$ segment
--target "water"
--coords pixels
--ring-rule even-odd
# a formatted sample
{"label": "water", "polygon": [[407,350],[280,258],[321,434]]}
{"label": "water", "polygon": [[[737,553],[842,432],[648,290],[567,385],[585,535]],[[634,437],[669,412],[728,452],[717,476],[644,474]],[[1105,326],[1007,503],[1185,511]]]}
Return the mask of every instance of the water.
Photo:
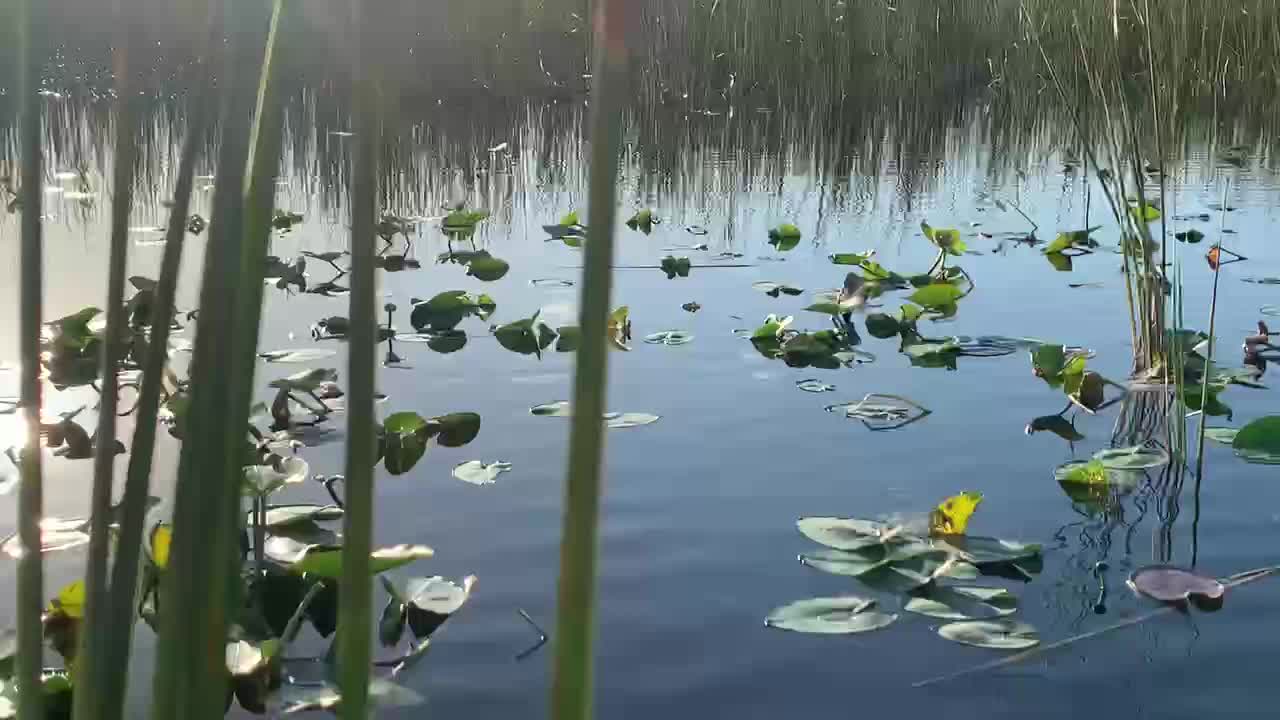
{"label": "water", "polygon": [[[1061,410],[1063,395],[1033,376],[1025,351],[1001,358],[960,358],[957,371],[911,367],[894,340],[862,339],[876,361],[841,370],[797,369],[763,357],[732,331],[755,328],[768,313],[795,314],[797,328],[829,328],[826,316],[802,311],[816,292],[839,287],[848,268],[828,263],[829,253],[876,250],[878,262],[904,273],[925,271],[935,256],[918,224],[957,228],[976,255],[957,258],[977,284],[950,322],[921,321],[924,334],[1033,337],[1095,349],[1090,367],[1120,382],[1132,362],[1119,257],[1104,249],[1057,273],[1038,250],[1002,237],[1028,225],[993,200],[1015,201],[1040,227],[1041,240],[1094,223],[1105,247],[1119,238],[1097,190],[1064,168],[1063,130],[1005,135],[982,107],[970,103],[954,114],[899,118],[882,132],[848,133],[838,118],[817,120],[800,109],[742,107],[717,115],[664,108],[630,114],[619,198],[618,265],[654,266],[667,254],[692,258],[691,276],[669,280],[655,267],[616,270],[613,303],[631,307],[633,351],[610,353],[609,410],[660,414],[653,426],[609,431],[599,577],[598,709],[603,718],[656,715],[770,718],[798,710],[953,717],[1188,717],[1266,714],[1275,701],[1266,628],[1280,591],[1270,580],[1232,591],[1219,614],[1171,614],[1005,669],[917,690],[912,683],[978,665],[996,655],[943,641],[932,631],[942,622],[906,613],[889,628],[858,636],[806,636],[763,627],[768,611],[791,600],[848,593],[871,594],[891,613],[902,601],[801,565],[795,556],[817,549],[793,527],[797,517],[820,515],[871,517],[923,514],[945,497],[966,489],[985,494],[969,532],[1044,544],[1044,570],[1028,583],[998,581],[1020,598],[1017,617],[1036,626],[1046,643],[1096,629],[1147,610],[1122,584],[1129,571],[1151,563],[1175,563],[1216,577],[1276,562],[1268,541],[1280,520],[1275,470],[1242,463],[1225,447],[1208,444],[1205,477],[1155,472],[1107,514],[1073,504],[1053,478],[1054,467],[1110,446],[1120,407],[1074,419],[1086,439],[1072,446],[1049,433],[1023,434],[1029,420]],[[516,660],[537,638],[517,612],[523,608],[555,637],[555,595],[568,422],[529,414],[530,406],[569,399],[574,356],[549,350],[540,359],[504,351],[479,319],[469,318],[465,349],[444,356],[416,343],[394,345],[407,367],[381,370],[382,411],[477,412],[484,418],[480,436],[465,448],[432,448],[414,471],[398,478],[379,473],[376,544],[424,543],[438,551],[413,574],[479,575],[475,598],[433,637],[433,651],[405,684],[428,697],[427,713],[493,718],[545,716],[552,646]],[[538,311],[551,327],[576,323],[578,288],[533,286],[534,278],[578,279],[582,252],[547,240],[541,227],[586,204],[584,114],[579,100],[493,103],[446,101],[407,110],[400,126],[413,128],[386,174],[386,209],[435,216],[443,203],[460,200],[492,210],[473,242],[511,263],[510,274],[486,284],[435,258],[450,247],[439,228],[428,222],[390,251],[419,259],[422,268],[378,274],[398,330],[407,331],[410,300],[454,289],[489,293],[499,306],[491,322],[510,322]],[[1278,302],[1274,286],[1240,283],[1242,276],[1280,276],[1280,253],[1269,239],[1278,179],[1260,160],[1240,169],[1218,163],[1209,138],[1193,142],[1175,173],[1170,214],[1210,212],[1211,220],[1171,224],[1206,232],[1204,244],[1177,247],[1184,273],[1185,326],[1206,329],[1211,276],[1202,255],[1218,237],[1250,261],[1223,269],[1217,323],[1222,362],[1233,367],[1263,304]],[[103,302],[108,230],[103,131],[89,115],[53,107],[54,135],[82,138],[50,156],[53,171],[86,166],[94,204],[64,198],[75,182],[51,179],[46,233],[48,318]],[[306,215],[290,233],[274,235],[272,252],[282,257],[347,247],[342,119],[303,104],[296,111],[276,205]],[[346,300],[268,290],[261,348],[328,347],[340,354],[315,365],[345,369],[345,344],[311,340],[311,324],[346,311]],[[908,395],[933,413],[900,431],[875,432],[822,409],[870,393]],[[162,122],[151,147],[135,227],[163,223],[176,139]],[[52,458],[46,463],[48,513],[67,517],[87,512],[88,463]],[[17,216],[0,216],[1,304],[17,308]],[[1233,387],[1224,394],[1237,426],[1274,410],[1273,391]],[[475,488],[450,477],[453,466],[472,459],[513,463],[495,485]],[[188,238],[179,308],[193,307],[207,235]],[[153,635],[141,624],[132,701],[145,708]],[[83,555],[73,552],[47,556],[49,594],[79,575]],[[155,276],[162,248],[138,233],[129,273]],[[804,231],[799,247],[781,254],[768,245],[767,230],[785,221]],[[316,473],[341,469],[340,442],[305,451]],[[649,236],[627,229],[620,221],[647,206],[664,219]],[[693,343],[677,347],[645,344],[642,336],[669,328],[693,332]],[[279,502],[326,502],[323,488],[311,483],[281,493]],[[763,279],[806,289],[803,296],[771,298],[750,287]],[[1095,614],[1098,560],[1109,562],[1106,615]],[[0,360],[16,360],[16,321],[0,325]],[[300,366],[260,364],[256,384],[267,401],[266,383]],[[813,377],[836,386],[830,394],[801,393],[795,381]],[[72,408],[92,395],[73,390],[48,399],[54,408]],[[742,268],[707,267],[722,252],[741,253]],[[178,445],[162,435],[160,468],[171,468]],[[207,216],[212,193],[198,181],[194,210]],[[321,654],[325,645],[308,629],[299,647]],[[324,263],[311,261],[312,284],[334,275]],[[1209,211],[1227,186],[1232,213]],[[878,300],[892,313],[906,293],[891,293]],[[160,470],[156,483],[167,498],[172,470]],[[387,717],[419,717],[420,708],[386,713]],[[663,250],[706,242],[708,250]],[[16,529],[9,512],[0,533]]]}

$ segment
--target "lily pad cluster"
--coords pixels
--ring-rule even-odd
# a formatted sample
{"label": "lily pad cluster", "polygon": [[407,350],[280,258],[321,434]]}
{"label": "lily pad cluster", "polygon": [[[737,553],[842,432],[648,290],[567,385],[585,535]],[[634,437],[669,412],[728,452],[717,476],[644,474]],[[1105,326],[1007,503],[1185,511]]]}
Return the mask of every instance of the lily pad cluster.
{"label": "lily pad cluster", "polygon": [[925,520],[915,525],[836,517],[806,517],[796,523],[801,534],[825,547],[799,556],[803,564],[823,572],[856,579],[863,593],[803,600],[779,607],[767,616],[765,625],[798,632],[837,634],[861,633],[881,629],[899,620],[904,613],[951,621],[937,629],[939,636],[960,643],[995,649],[1022,649],[1039,643],[1033,627],[1009,619],[1017,610],[1017,597],[1006,588],[972,584],[982,577],[1016,578],[1029,582],[1043,567],[1040,546],[965,535],[969,518],[982,500],[981,494],[966,492],[944,500]]}

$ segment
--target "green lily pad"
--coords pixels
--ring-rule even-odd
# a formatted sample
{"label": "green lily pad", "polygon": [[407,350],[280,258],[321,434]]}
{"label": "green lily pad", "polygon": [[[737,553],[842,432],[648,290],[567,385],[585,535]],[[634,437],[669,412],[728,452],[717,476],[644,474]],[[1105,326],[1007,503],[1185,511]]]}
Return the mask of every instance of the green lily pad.
{"label": "green lily pad", "polygon": [[463,230],[472,229],[480,222],[489,217],[489,212],[485,210],[481,210],[471,211],[463,209],[459,209],[453,211],[442,220],[442,228],[449,230]]}
{"label": "green lily pad", "polygon": [[887,314],[881,313],[874,313],[867,316],[865,322],[868,333],[874,337],[880,339],[886,339],[898,335],[902,327],[897,319]]}
{"label": "green lily pad", "polygon": [[953,284],[945,283],[932,283],[916,290],[908,299],[913,303],[929,309],[943,309],[955,304],[963,296],[963,292]]}
{"label": "green lily pad", "polygon": [[1231,444],[1236,454],[1248,463],[1275,465],[1280,463],[1280,416],[1267,416],[1253,421],[1241,428]]}
{"label": "green lily pad", "polygon": [[[269,539],[263,547],[267,555],[295,572],[308,574],[330,579],[339,579],[342,571],[342,547],[330,545],[307,545],[288,538],[276,536]],[[417,560],[431,557],[435,553],[427,546],[402,544],[373,551],[370,556],[370,572],[376,574],[408,564]]]}
{"label": "green lily pad", "polygon": [[792,224],[782,224],[769,231],[769,243],[774,246],[777,250],[785,252],[794,249],[798,244],[802,236],[800,229]]}
{"label": "green lily pad", "polygon": [[563,417],[570,417],[570,403],[566,400],[538,405],[530,408],[530,413],[536,416]]}
{"label": "green lily pad", "polygon": [[489,256],[474,259],[467,263],[467,275],[486,282],[499,280],[510,271],[510,265],[505,260]]}
{"label": "green lily pad", "polygon": [[1175,233],[1175,238],[1179,241],[1191,244],[1198,244],[1204,239],[1205,235],[1200,230],[1192,229],[1185,232]]}
{"label": "green lily pad", "polygon": [[681,257],[665,256],[660,262],[660,268],[666,275],[668,280],[677,277],[685,278],[689,276],[692,266],[688,257]]}
{"label": "green lily pad", "polygon": [[815,542],[837,550],[854,551],[891,542],[907,542],[907,536],[895,527],[883,522],[849,518],[823,517],[807,517],[796,521],[797,529],[804,535]]}
{"label": "green lily pad", "polygon": [[404,606],[409,625],[415,637],[420,639],[428,636],[468,601],[477,578],[472,575],[465,577],[460,585],[439,576],[410,579],[401,584],[393,583],[385,577],[381,578],[384,586],[389,595]]}
{"label": "green lily pad", "polygon": [[528,318],[503,325],[494,329],[494,336],[502,346],[508,350],[521,354],[541,356],[541,351],[550,346],[556,340],[556,332],[544,323],[538,321],[540,311]]}
{"label": "green lily pad", "polygon": [[874,251],[868,251],[860,253],[837,253],[829,255],[828,258],[833,264],[859,266],[874,256]]}
{"label": "green lily pad", "polygon": [[651,424],[657,422],[661,416],[645,413],[610,413],[605,415],[606,426],[611,429],[623,429],[637,427]]}
{"label": "green lily pad", "polygon": [[1017,597],[1004,588],[975,587],[947,587],[935,586],[927,589],[919,596],[910,598],[904,607],[905,611],[946,620],[976,620],[1007,616],[1015,612],[1017,608]]}
{"label": "green lily pad", "polygon": [[652,226],[661,222],[652,209],[642,209],[634,214],[631,218],[626,221],[627,226],[633,230],[637,230],[647,234],[651,232]]}
{"label": "green lily pad", "polygon": [[1036,646],[1040,642],[1038,634],[1034,627],[1025,623],[1008,620],[987,620],[983,621],[968,621],[951,623],[941,626],[937,633],[944,638],[958,643],[982,648],[1006,650],[1021,650]]}
{"label": "green lily pad", "polygon": [[859,577],[887,563],[885,551],[877,545],[873,548],[854,551],[834,550],[820,550],[801,555],[799,559],[802,564],[827,573],[853,577]]}
{"label": "green lily pad", "polygon": [[1042,550],[1040,544],[1022,543],[995,538],[961,535],[943,535],[935,537],[935,546],[946,551],[953,552],[962,560],[979,567],[990,564],[1019,561],[1034,558],[1041,554]]}
{"label": "green lily pad", "polygon": [[935,229],[925,222],[921,222],[921,227],[924,234],[931,243],[949,255],[958,256],[963,255],[967,249],[967,245],[961,240],[959,231],[954,229]]}
{"label": "green lily pad", "polygon": [[310,465],[301,457],[293,456],[286,458],[277,458],[272,464],[250,465],[243,467],[243,487],[246,492],[261,496],[265,496],[273,493],[288,484],[295,484],[303,482],[310,476]]}
{"label": "green lily pad", "polygon": [[765,626],[798,632],[820,634],[851,634],[871,631],[883,628],[897,620],[897,615],[872,610],[875,601],[854,596],[844,596],[807,599],[791,603],[774,610],[765,619]]}

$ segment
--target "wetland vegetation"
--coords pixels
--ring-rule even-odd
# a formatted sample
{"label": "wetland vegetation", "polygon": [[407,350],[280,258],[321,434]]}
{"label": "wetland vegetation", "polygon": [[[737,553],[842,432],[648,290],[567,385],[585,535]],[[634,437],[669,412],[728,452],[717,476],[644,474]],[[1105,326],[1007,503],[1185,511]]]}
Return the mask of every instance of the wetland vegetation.
{"label": "wetland vegetation", "polygon": [[1266,633],[1280,598],[1273,534],[1280,427],[1269,382],[1280,271],[1273,230],[1280,9],[1273,2],[925,0],[572,0],[399,3],[220,0],[183,3],[14,0],[0,8],[0,228],[10,320],[0,325],[0,503],[11,600],[1,601],[0,718],[209,717],[327,712],[344,717],[415,717],[425,712],[569,718],[663,712],[771,717],[800,705],[882,712],[1075,717],[1082,696],[1100,697],[1103,717],[1206,712],[1263,715],[1271,705]]}

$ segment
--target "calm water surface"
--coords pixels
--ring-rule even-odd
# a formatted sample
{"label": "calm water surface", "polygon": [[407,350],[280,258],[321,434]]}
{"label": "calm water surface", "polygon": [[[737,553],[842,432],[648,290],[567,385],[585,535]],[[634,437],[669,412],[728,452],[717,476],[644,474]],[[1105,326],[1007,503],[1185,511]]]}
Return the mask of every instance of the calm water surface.
{"label": "calm water surface", "polygon": [[[700,142],[735,120],[687,114],[666,122],[690,130],[676,141],[677,170],[654,170],[650,158],[674,151],[634,126],[621,177],[620,220],[647,206],[665,220],[649,236],[618,226],[618,265],[654,266],[667,254],[692,258],[691,276],[669,280],[655,267],[616,271],[613,303],[632,308],[634,350],[610,354],[609,409],[661,415],[656,425],[609,432],[601,546],[598,702],[601,717],[778,717],[797,712],[976,718],[1268,717],[1277,702],[1274,633],[1280,586],[1270,580],[1232,592],[1219,614],[1173,614],[1006,669],[918,690],[911,683],[985,662],[995,655],[938,639],[938,620],[907,614],[885,630],[858,636],[809,636],[765,628],[762,619],[773,607],[807,597],[873,592],[796,562],[813,545],[794,529],[796,518],[812,515],[872,517],[922,514],[946,496],[969,489],[986,495],[969,532],[1045,544],[1045,570],[1028,583],[1004,583],[1020,597],[1019,616],[1051,641],[1102,627],[1147,609],[1122,586],[1128,572],[1147,563],[1174,562],[1218,576],[1276,562],[1273,539],[1280,526],[1280,489],[1274,469],[1243,464],[1225,447],[1209,444],[1204,483],[1156,473],[1107,514],[1073,504],[1052,477],[1055,466],[1110,446],[1121,407],[1075,419],[1086,439],[1072,446],[1049,433],[1023,434],[1029,419],[1061,410],[1063,397],[1032,375],[1025,351],[998,358],[961,358],[957,370],[913,368],[892,340],[862,339],[876,361],[837,371],[793,368],[761,356],[733,330],[755,328],[768,313],[795,314],[797,328],[827,328],[827,317],[802,311],[815,292],[840,287],[847,269],[827,262],[830,252],[875,250],[882,265],[920,273],[934,260],[918,224],[960,228],[975,255],[959,259],[978,285],[952,321],[920,324],[924,334],[1030,336],[1096,349],[1090,366],[1119,381],[1129,372],[1130,348],[1119,256],[1103,250],[1058,273],[1038,251],[1001,235],[1028,229],[1022,217],[996,208],[994,198],[1015,201],[1039,224],[1041,239],[1086,225],[1087,187],[1051,142],[1011,159],[968,120],[928,156],[905,155],[889,141],[821,163],[812,147]],[[516,612],[523,608],[554,636],[555,589],[568,423],[529,414],[531,405],[569,399],[574,356],[548,351],[540,359],[506,352],[473,317],[463,351],[442,356],[419,344],[396,343],[405,366],[381,370],[382,411],[480,412],[480,437],[463,449],[434,448],[410,474],[377,480],[377,543],[428,543],[438,555],[412,568],[417,574],[479,575],[474,600],[433,638],[434,650],[407,684],[427,697],[427,708],[388,712],[386,717],[544,717],[552,647],[515,659],[536,637]],[[407,214],[438,215],[441,203],[462,199],[493,211],[473,241],[513,265],[506,277],[486,284],[435,258],[448,247],[439,228],[429,222],[391,251],[419,259],[422,268],[379,274],[398,329],[408,332],[410,299],[453,289],[490,293],[499,305],[492,322],[510,322],[540,310],[548,325],[576,324],[578,288],[533,286],[534,278],[579,279],[580,251],[547,240],[540,227],[587,203],[580,110],[564,104],[527,106],[497,120],[471,108],[442,106],[422,125],[408,161],[412,179],[390,185],[386,207]],[[1232,365],[1263,304],[1280,302],[1276,287],[1243,283],[1241,277],[1280,275],[1280,251],[1272,239],[1278,178],[1264,169],[1216,166],[1207,150],[1195,148],[1177,172],[1176,213],[1211,212],[1211,221],[1171,224],[1205,231],[1206,244],[1182,248],[1187,327],[1206,328],[1211,275],[1202,256],[1225,222],[1227,244],[1251,259],[1223,270],[1218,312],[1220,350]],[[106,180],[90,167],[91,207],[48,192],[46,316],[103,303],[108,231]],[[308,149],[285,163],[277,205],[306,214],[305,223],[272,241],[278,256],[347,247],[348,219],[323,157],[342,156],[342,138],[317,130]],[[346,310],[346,300],[268,289],[262,348],[312,347],[311,324]],[[873,392],[906,395],[934,411],[921,422],[890,432],[872,432],[823,408]],[[0,328],[0,360],[16,360],[17,216],[0,216],[0,306],[11,308]],[[90,466],[61,458],[48,460],[47,507],[61,517],[86,513]],[[1234,387],[1223,395],[1239,424],[1276,409],[1274,391]],[[471,458],[514,464],[495,486],[475,487],[451,478],[452,467]],[[161,144],[154,191],[131,224],[160,224],[169,183]],[[193,305],[207,235],[188,239],[181,308]],[[137,233],[129,273],[155,275],[162,248]],[[78,577],[82,555],[48,556],[50,589]],[[767,243],[768,228],[794,222],[805,234],[796,249],[780,254]],[[1119,238],[1095,189],[1088,218],[1106,247]],[[341,442],[306,451],[316,473],[341,470]],[[695,340],[681,348],[646,344],[639,338],[666,328],[691,331]],[[1094,562],[1109,562],[1107,613],[1095,614]],[[773,299],[750,287],[763,279],[805,288],[804,296]],[[322,488],[312,484],[285,491],[282,501],[326,502]],[[813,376],[838,388],[830,394],[801,393],[795,382]],[[704,268],[720,252],[741,253],[742,268]],[[287,374],[299,367],[263,364],[256,385]],[[137,706],[145,708],[149,672],[135,672]],[[50,394],[53,408],[75,407],[85,394]],[[327,341],[340,355],[315,365],[345,369],[345,345]],[[307,265],[312,284],[334,275],[324,263]],[[1210,211],[1229,179],[1229,214]],[[163,468],[176,456],[176,443],[162,438]],[[196,209],[207,215],[212,192],[206,187]],[[154,636],[139,626],[144,659]],[[892,313],[904,293],[879,300]],[[469,125],[474,130],[456,138],[446,128]],[[889,612],[902,600],[877,595]],[[761,114],[755,123],[791,123]],[[707,251],[667,248],[705,243]],[[14,563],[0,568],[9,587]],[[16,529],[9,511],[0,532]]]}

